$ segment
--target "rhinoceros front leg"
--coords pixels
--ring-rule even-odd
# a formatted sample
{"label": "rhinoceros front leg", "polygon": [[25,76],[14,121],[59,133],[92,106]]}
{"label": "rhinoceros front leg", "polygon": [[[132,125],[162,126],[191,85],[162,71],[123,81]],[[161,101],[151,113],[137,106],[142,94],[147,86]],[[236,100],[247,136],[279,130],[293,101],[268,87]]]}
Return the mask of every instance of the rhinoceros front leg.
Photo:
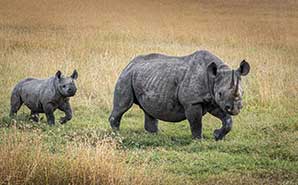
{"label": "rhinoceros front leg", "polygon": [[209,113],[218,118],[222,121],[222,127],[219,129],[217,129],[215,130],[213,135],[214,135],[215,140],[220,140],[224,138],[225,136],[226,135],[231,131],[233,122],[232,119],[232,117],[228,114],[224,112],[220,109],[216,109],[209,112]]}
{"label": "rhinoceros front leg", "polygon": [[144,111],[145,117],[145,125],[144,123],[145,130],[151,133],[155,133],[158,132],[158,120],[151,116],[145,112]]}
{"label": "rhinoceros front leg", "polygon": [[31,111],[30,117],[30,121],[31,120],[34,122],[39,122],[39,114],[33,111]]}
{"label": "rhinoceros front leg", "polygon": [[195,139],[202,139],[202,115],[203,117],[202,110],[202,106],[199,104],[195,105],[191,105],[187,108],[186,109],[185,113],[186,117],[189,122],[192,134],[192,137]]}
{"label": "rhinoceros front leg", "polygon": [[60,123],[63,124],[72,119],[72,110],[70,105],[69,100],[66,100],[65,102],[60,105],[59,106],[58,108],[65,113],[65,116],[61,118],[60,119]]}

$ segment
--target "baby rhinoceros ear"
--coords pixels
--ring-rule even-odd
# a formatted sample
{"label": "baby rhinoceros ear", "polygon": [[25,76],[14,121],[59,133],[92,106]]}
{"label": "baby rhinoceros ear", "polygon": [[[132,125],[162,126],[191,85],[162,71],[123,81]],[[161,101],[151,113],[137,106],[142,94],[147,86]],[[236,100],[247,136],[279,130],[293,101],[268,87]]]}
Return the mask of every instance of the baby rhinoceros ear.
{"label": "baby rhinoceros ear", "polygon": [[78,73],[76,69],[75,69],[72,74],[71,77],[72,79],[76,80],[78,77]]}
{"label": "baby rhinoceros ear", "polygon": [[62,74],[60,70],[57,71],[55,76],[59,79],[60,79]]}
{"label": "baby rhinoceros ear", "polygon": [[238,73],[242,76],[246,76],[249,72],[250,71],[250,67],[249,63],[244,60],[240,63],[240,65],[238,69],[237,68]]}

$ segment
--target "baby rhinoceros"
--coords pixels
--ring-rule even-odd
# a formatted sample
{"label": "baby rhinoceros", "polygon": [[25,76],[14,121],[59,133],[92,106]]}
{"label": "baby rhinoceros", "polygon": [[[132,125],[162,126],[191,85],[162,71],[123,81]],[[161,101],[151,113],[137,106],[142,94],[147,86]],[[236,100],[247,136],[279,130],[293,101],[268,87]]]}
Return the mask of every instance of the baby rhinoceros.
{"label": "baby rhinoceros", "polygon": [[202,116],[208,112],[222,121],[222,127],[214,131],[214,138],[217,140],[223,139],[226,134],[232,129],[232,115],[238,115],[242,106],[242,102],[243,90],[241,86],[241,76],[247,75],[251,69],[249,65],[244,59],[240,64],[239,68],[235,70],[230,69],[224,62],[214,55],[207,51],[197,51],[190,55],[181,57],[168,56],[160,54],[151,54],[137,57],[132,60],[122,72],[116,84],[114,94],[113,109],[109,119],[110,124],[113,129],[119,129],[121,117],[135,102],[144,111],[145,123],[145,129],[149,132],[154,133],[158,131],[158,120],[173,122],[178,122],[187,119],[190,125],[193,138],[202,139]]}
{"label": "baby rhinoceros", "polygon": [[64,77],[61,72],[62,71],[57,71],[56,75],[47,79],[43,79],[27,78],[19,82],[14,88],[12,92],[11,99],[11,105],[10,116],[13,117],[17,112],[20,108],[23,103],[31,110],[31,119],[37,122],[39,119],[39,113],[45,113],[47,118],[48,125],[54,125],[55,123],[54,111],[58,108],[65,113],[65,117],[60,118],[61,125],[72,119],[72,110],[69,101],[70,97],[74,96],[77,90],[76,86],[75,81],[78,77],[78,73],[75,69],[70,77]]}

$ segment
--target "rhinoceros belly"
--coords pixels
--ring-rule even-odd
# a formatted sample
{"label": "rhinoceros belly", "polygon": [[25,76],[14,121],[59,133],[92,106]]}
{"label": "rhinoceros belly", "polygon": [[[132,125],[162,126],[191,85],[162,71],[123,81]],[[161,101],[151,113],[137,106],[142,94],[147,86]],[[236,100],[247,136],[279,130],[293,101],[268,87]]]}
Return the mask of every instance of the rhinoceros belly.
{"label": "rhinoceros belly", "polygon": [[138,101],[140,106],[144,109],[145,112],[157,119],[165,121],[176,122],[184,120],[185,118],[184,108],[174,99],[170,97],[165,96],[164,94],[160,94],[153,92],[149,91],[139,97]]}
{"label": "rhinoceros belly", "polygon": [[172,68],[166,67],[162,70],[156,70],[159,66],[149,66],[141,69],[135,74],[133,80],[133,84],[134,92],[138,102],[142,109],[150,115],[157,119],[165,121],[176,122],[180,121],[185,119],[185,112],[183,106],[179,102],[178,98],[179,82],[179,77],[182,76],[174,72],[178,68]]}
{"label": "rhinoceros belly", "polygon": [[33,112],[39,113],[43,113],[44,111],[42,106],[41,99],[39,91],[40,85],[39,83],[33,83],[37,81],[38,80],[33,80],[30,82],[28,82],[23,85],[21,92],[21,97],[25,105]]}

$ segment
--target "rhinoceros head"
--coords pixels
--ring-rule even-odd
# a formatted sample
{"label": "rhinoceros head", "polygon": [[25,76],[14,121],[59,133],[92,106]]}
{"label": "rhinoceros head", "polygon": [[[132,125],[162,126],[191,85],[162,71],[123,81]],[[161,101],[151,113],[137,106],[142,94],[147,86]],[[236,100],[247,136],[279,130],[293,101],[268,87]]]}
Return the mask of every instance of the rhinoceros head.
{"label": "rhinoceros head", "polygon": [[226,69],[222,70],[218,69],[215,63],[211,63],[208,67],[207,72],[208,70],[208,79],[212,79],[211,82],[207,82],[209,83],[213,83],[213,94],[215,102],[220,106],[220,108],[226,112],[231,115],[235,115],[239,114],[240,110],[242,107],[242,102],[243,90],[241,86],[241,76],[245,76],[249,73],[250,69],[250,66],[244,59],[240,64],[239,68],[235,70]]}
{"label": "rhinoceros head", "polygon": [[57,71],[55,78],[57,79],[56,83],[57,89],[61,95],[65,97],[69,97],[74,96],[77,90],[76,86],[75,81],[78,77],[78,73],[75,69],[70,77],[64,77],[61,72],[62,71]]}

